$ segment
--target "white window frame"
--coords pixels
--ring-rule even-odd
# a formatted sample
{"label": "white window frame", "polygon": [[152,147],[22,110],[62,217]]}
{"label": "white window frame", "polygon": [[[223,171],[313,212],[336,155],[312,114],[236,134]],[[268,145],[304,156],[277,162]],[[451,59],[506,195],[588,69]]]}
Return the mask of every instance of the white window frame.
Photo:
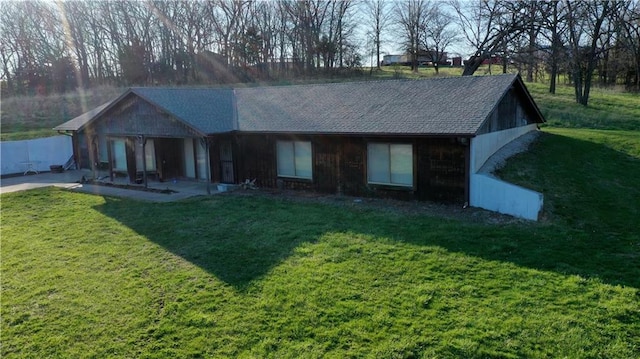
{"label": "white window frame", "polygon": [[[313,176],[313,147],[311,141],[294,141],[278,140],[276,144],[276,151],[277,173],[278,177],[282,177],[302,179],[312,180]],[[287,163],[283,163],[285,155],[281,152],[287,150],[292,151],[286,159]],[[304,156],[304,152],[308,152],[307,156]],[[302,163],[302,161],[307,161],[308,157],[308,163]],[[308,175],[304,173],[308,171]],[[287,170],[292,168],[292,171]],[[302,168],[303,166],[309,168]]]}
{"label": "white window frame", "polygon": [[[410,188],[414,188],[414,173],[415,169],[414,162],[414,149],[412,144],[408,143],[396,143],[374,142],[367,143],[367,180],[368,184],[401,187]],[[394,180],[394,162],[397,166],[399,164],[394,159],[394,152],[405,150],[406,152],[408,146],[410,156],[409,160],[410,166],[410,171],[409,173],[410,183],[402,182]],[[373,151],[373,146],[381,147],[382,146],[386,147],[386,156],[388,163],[383,163],[381,167],[379,162],[374,164],[384,169],[386,166],[385,180],[373,179],[375,170],[371,167],[374,166],[372,151]]]}

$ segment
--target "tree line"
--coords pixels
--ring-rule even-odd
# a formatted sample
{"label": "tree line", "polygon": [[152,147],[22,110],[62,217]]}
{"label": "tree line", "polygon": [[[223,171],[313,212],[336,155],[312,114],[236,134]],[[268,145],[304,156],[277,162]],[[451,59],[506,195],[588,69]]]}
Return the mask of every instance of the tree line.
{"label": "tree line", "polygon": [[412,69],[418,71],[420,56],[427,56],[436,70],[447,62],[447,55],[454,46],[466,48],[463,75],[472,75],[485,63],[498,63],[504,71],[515,66],[528,81],[544,78],[549,80],[552,93],[561,74],[574,86],[577,102],[587,105],[591,84],[622,85],[631,90],[640,91],[640,6],[638,1],[586,0],[544,1],[516,0],[441,1],[419,0],[224,0],[190,1],[164,0],[131,1],[127,0],[61,1],[0,1],[0,42],[1,80],[3,95],[29,94],[53,91],[60,92],[104,84],[127,85],[188,85],[233,83],[313,76],[351,76],[362,71],[365,59],[373,59],[373,68],[381,66],[382,48],[397,47],[410,56]]}

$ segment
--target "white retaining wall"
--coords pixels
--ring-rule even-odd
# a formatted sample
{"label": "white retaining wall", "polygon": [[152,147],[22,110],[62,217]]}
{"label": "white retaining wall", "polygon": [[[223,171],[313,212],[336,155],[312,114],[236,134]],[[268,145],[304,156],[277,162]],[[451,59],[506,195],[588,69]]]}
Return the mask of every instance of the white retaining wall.
{"label": "white retaining wall", "polygon": [[58,136],[29,140],[15,141],[4,141],[0,142],[0,175],[5,175],[23,173],[29,168],[29,162],[33,168],[38,171],[50,171],[49,165],[64,165],[72,155],[73,151],[72,144],[72,140],[70,136],[62,135]]}
{"label": "white retaining wall", "polygon": [[534,221],[538,220],[543,204],[543,194],[500,180],[489,173],[482,173],[478,172],[489,158],[510,142],[527,133],[536,130],[537,126],[533,124],[531,125],[480,135],[471,139],[471,146],[470,150],[471,156],[470,195],[469,205]]}
{"label": "white retaining wall", "polygon": [[543,194],[506,182],[500,180],[487,174],[480,174],[476,173],[471,175],[470,180],[470,205],[505,214],[520,218],[537,221],[543,206]]}
{"label": "white retaining wall", "polygon": [[471,173],[475,173],[479,171],[483,164],[496,152],[505,145],[526,133],[537,129],[537,124],[530,124],[530,125],[518,127],[501,131],[480,135],[471,139],[471,146],[470,150],[471,156],[470,162],[471,168]]}

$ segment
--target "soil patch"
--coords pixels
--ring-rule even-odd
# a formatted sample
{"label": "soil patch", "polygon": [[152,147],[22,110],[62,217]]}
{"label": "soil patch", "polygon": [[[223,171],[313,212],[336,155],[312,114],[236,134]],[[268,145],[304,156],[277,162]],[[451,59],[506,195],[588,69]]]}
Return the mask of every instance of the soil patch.
{"label": "soil patch", "polygon": [[178,193],[178,191],[172,190],[167,188],[167,189],[146,188],[142,186],[125,184],[116,184],[109,182],[105,182],[97,180],[89,179],[82,179],[76,183],[96,185],[108,187],[132,190],[142,191],[146,192],[167,194]]}
{"label": "soil patch", "polygon": [[407,216],[424,216],[437,217],[474,223],[502,224],[521,223],[530,223],[529,221],[473,207],[465,207],[455,204],[448,204],[425,201],[404,201],[389,199],[354,197],[342,195],[332,195],[313,192],[286,190],[257,189],[253,190],[237,190],[225,193],[221,195],[234,196],[248,196],[265,197],[305,203],[319,203],[358,210],[369,210],[382,211]]}

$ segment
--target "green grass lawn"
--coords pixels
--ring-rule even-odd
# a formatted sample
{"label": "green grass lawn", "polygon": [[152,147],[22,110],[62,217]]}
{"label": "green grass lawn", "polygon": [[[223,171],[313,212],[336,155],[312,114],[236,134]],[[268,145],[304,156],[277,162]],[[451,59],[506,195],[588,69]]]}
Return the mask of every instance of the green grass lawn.
{"label": "green grass lawn", "polygon": [[337,357],[497,357],[594,357],[631,358],[640,351],[640,295],[639,240],[637,231],[604,217],[605,230],[593,232],[591,227],[549,223],[484,224],[367,209],[347,202],[343,205],[300,203],[270,197],[219,196],[169,204],[154,204],[46,189],[2,195],[2,357]]}
{"label": "green grass lawn", "polygon": [[572,86],[559,86],[555,95],[548,93],[548,84],[536,83],[526,83],[527,87],[547,120],[549,126],[558,127],[581,128],[640,131],[640,94],[632,93],[594,87],[591,93],[588,108],[576,103]]}

